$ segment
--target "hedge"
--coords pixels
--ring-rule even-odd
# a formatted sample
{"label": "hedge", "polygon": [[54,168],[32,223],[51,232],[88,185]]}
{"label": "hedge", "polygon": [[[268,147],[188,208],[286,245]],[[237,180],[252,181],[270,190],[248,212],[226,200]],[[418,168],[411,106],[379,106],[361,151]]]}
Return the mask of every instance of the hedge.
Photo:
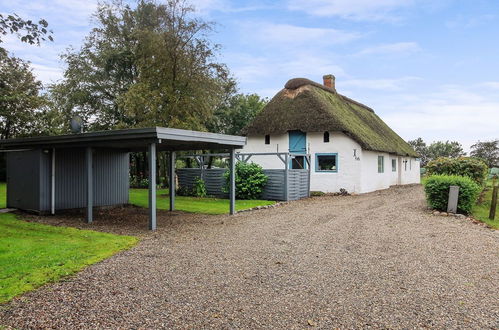
{"label": "hedge", "polygon": [[[259,199],[263,192],[264,188],[267,183],[268,179],[267,175],[263,172],[263,168],[259,165],[255,163],[247,163],[238,161],[236,164],[235,178],[236,190],[236,199]],[[229,192],[230,176],[230,171],[226,171],[224,174],[225,180],[224,192]]]}
{"label": "hedge", "polygon": [[480,185],[483,185],[487,177],[488,171],[487,165],[483,161],[476,158],[467,157],[449,158],[441,157],[428,163],[426,167],[428,175],[449,175],[468,176]]}
{"label": "hedge", "polygon": [[461,213],[469,214],[476,202],[482,189],[482,187],[469,177],[452,175],[434,175],[427,178],[424,184],[427,202],[431,208],[441,211],[446,211],[448,202],[449,190],[449,186],[460,186],[457,211]]}

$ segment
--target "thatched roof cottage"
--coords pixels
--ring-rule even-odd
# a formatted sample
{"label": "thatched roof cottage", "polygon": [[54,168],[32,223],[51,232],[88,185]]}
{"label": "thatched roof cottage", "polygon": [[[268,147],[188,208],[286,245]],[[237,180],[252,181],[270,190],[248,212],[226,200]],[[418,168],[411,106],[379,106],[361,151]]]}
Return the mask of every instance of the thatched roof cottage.
{"label": "thatched roof cottage", "polygon": [[[373,109],[338,93],[335,88],[335,79],[333,75],[325,75],[323,85],[303,78],[292,79],[277,93],[263,110],[242,132],[248,139],[243,152],[273,152],[286,151],[311,155],[311,170],[310,187],[312,191],[336,192],[343,188],[349,192],[362,193],[387,188],[392,185],[418,183],[420,178],[420,166],[417,153],[398,135],[376,115]],[[283,168],[280,160],[267,157],[255,157],[251,159],[266,168]],[[290,164],[291,168],[308,167],[303,158],[297,157]]]}

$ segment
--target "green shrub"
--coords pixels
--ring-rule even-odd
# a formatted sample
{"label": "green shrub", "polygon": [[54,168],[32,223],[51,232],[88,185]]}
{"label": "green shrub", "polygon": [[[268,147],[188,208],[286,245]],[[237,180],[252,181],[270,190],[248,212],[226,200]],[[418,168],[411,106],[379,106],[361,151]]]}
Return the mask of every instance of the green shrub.
{"label": "green shrub", "polygon": [[[269,178],[265,175],[261,166],[257,164],[253,163],[237,162],[236,165],[235,179],[236,189],[236,198],[241,199],[259,199]],[[226,182],[224,188],[224,192],[229,192],[230,177],[229,175],[230,171],[226,171],[224,175]]]}
{"label": "green shrub", "polygon": [[467,214],[470,213],[478,198],[482,187],[470,178],[465,176],[447,175],[434,175],[427,178],[424,184],[424,187],[428,204],[434,209],[442,211],[446,211],[448,202],[449,190],[449,186],[459,186],[458,212]]}
{"label": "green shrub", "polygon": [[483,185],[487,176],[488,168],[484,162],[478,159],[469,157],[449,158],[441,157],[428,163],[426,167],[428,175],[447,175],[468,176],[480,185]]}
{"label": "green shrub", "polygon": [[206,197],[207,195],[207,191],[205,183],[200,177],[195,177],[194,180],[194,184],[192,187],[186,186],[179,186],[177,190],[176,189],[176,194],[179,196],[200,197]]}
{"label": "green shrub", "polygon": [[195,197],[206,197],[207,195],[207,191],[205,183],[201,178],[197,177],[196,177],[193,188]]}
{"label": "green shrub", "polygon": [[310,195],[311,197],[315,197],[324,196],[325,194],[324,192],[320,191],[310,191]]}

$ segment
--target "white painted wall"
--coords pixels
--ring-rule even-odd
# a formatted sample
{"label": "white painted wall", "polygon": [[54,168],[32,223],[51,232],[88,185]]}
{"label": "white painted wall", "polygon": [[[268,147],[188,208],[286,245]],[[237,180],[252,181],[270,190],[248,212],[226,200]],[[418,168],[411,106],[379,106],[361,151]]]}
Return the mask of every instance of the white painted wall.
{"label": "white painted wall", "polygon": [[[378,152],[363,150],[361,160],[362,165],[361,168],[361,188],[360,193],[365,193],[377,190],[389,188],[391,181],[391,175],[392,177],[391,169],[390,156],[388,153]],[[384,156],[384,170],[382,173],[378,173],[378,156]]]}
{"label": "white painted wall", "polygon": [[[265,139],[264,135],[256,136],[247,136],[247,142],[243,149],[236,150],[239,152],[256,152],[260,153],[265,152],[265,153],[276,152],[289,152],[289,143],[288,134],[283,134],[279,135],[270,135],[270,144],[265,144]],[[284,164],[277,156],[273,155],[266,156],[252,156],[250,161],[254,162],[260,165],[265,169],[284,169]]]}
{"label": "white painted wall", "polygon": [[[361,161],[354,158],[354,149],[356,149],[357,158],[362,152],[361,146],[355,141],[341,132],[330,132],[330,142],[323,142],[323,136],[324,132],[309,132],[307,135],[307,145],[308,151],[311,155],[311,191],[338,192],[341,188],[345,189],[349,192],[359,193],[361,184],[359,174],[361,166]],[[316,153],[337,153],[338,161],[337,168],[338,172],[316,172]]]}
{"label": "white painted wall", "polygon": [[[420,163],[415,158],[405,157],[400,157],[386,153],[363,150],[357,142],[340,132],[330,132],[330,142],[326,143],[323,140],[323,132],[308,132],[306,138],[307,152],[311,154],[311,191],[338,192],[342,187],[351,193],[365,193],[388,188],[392,185],[418,183],[420,182]],[[264,136],[248,136],[246,147],[237,151],[244,152],[289,152],[288,134],[270,135],[270,144],[266,145]],[[316,172],[316,153],[337,153],[338,161],[338,172]],[[260,164],[264,169],[284,169],[284,163],[275,155],[251,157],[250,161]],[[378,173],[378,155],[384,156],[384,173]],[[391,159],[396,159],[397,164],[396,171],[392,171]],[[354,157],[354,148],[356,152],[358,160]],[[407,160],[407,170],[405,166],[404,160]],[[399,184],[399,171],[401,180]]]}
{"label": "white painted wall", "polygon": [[[401,172],[401,184],[409,184],[420,183],[420,161],[415,158],[409,157],[402,157]],[[403,162],[406,161],[406,163]]]}

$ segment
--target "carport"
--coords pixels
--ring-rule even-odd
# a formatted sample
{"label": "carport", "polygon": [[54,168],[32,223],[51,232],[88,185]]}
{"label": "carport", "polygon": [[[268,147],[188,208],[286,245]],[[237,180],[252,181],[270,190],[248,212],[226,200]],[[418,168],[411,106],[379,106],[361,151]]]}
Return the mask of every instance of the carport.
{"label": "carport", "polygon": [[[230,206],[229,213],[235,214],[235,150],[243,147],[247,141],[245,137],[159,127],[147,128],[116,130],[81,133],[66,135],[11,139],[0,141],[0,150],[8,152],[8,156],[19,153],[35,152],[35,156],[29,159],[20,157],[10,160],[10,172],[7,176],[21,181],[25,175],[24,167],[41,164],[35,168],[36,176],[27,180],[27,186],[34,185],[40,193],[34,197],[39,206],[46,200],[47,208],[50,202],[50,213],[54,214],[56,210],[56,179],[61,184],[77,175],[82,177],[81,188],[85,194],[76,195],[78,205],[84,205],[86,212],[86,222],[91,223],[93,219],[94,195],[95,191],[101,188],[93,185],[106,185],[103,181],[94,177],[94,155],[98,150],[100,155],[111,154],[112,150],[122,153],[138,151],[147,151],[149,167],[149,229],[156,230],[156,155],[158,151],[166,151],[170,153],[168,168],[170,179],[169,189],[170,193],[170,211],[175,210],[175,151],[212,150],[219,150],[228,151],[230,155],[230,185],[229,192]],[[65,171],[56,172],[57,160],[61,152],[66,153],[80,151],[82,157],[65,164]],[[105,177],[121,170],[115,165],[117,161],[103,161],[99,163]],[[21,197],[28,192],[19,191],[17,195]],[[15,180],[8,181],[8,185],[16,184]],[[114,187],[108,187],[110,180],[105,188],[112,191]],[[78,167],[79,171],[75,172],[73,167]],[[125,186],[128,192],[128,178]],[[14,203],[8,199],[7,204]],[[119,182],[123,181],[123,175]]]}

